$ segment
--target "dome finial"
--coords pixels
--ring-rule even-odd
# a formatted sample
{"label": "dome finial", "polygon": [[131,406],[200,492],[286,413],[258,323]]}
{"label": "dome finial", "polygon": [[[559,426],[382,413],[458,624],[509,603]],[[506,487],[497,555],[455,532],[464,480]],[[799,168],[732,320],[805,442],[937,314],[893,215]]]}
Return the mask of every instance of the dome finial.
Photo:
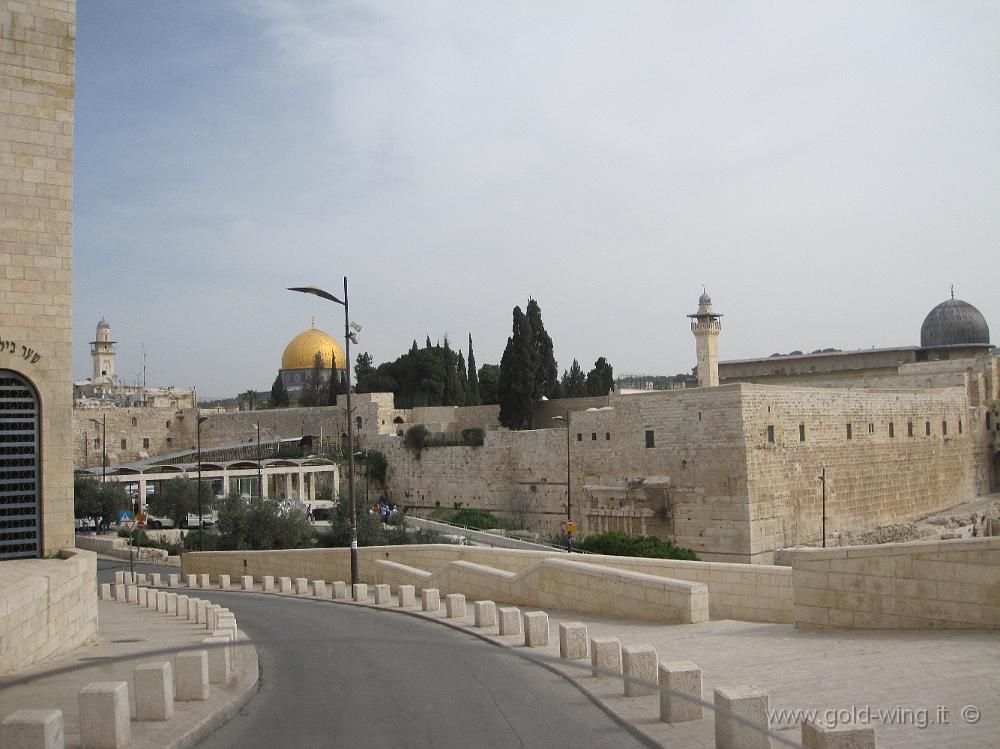
{"label": "dome finial", "polygon": [[313,315],[311,318],[311,329],[315,329],[315,318]]}
{"label": "dome finial", "polygon": [[954,286],[952,283],[950,286],[951,295],[951,299],[954,300]]}

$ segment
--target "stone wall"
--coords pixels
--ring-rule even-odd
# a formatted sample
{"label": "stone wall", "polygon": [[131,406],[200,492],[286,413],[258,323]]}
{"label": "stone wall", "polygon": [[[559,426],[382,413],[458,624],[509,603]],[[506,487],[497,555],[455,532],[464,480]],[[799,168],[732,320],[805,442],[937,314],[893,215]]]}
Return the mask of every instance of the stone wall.
{"label": "stone wall", "polygon": [[825,467],[827,477],[826,526],[828,537],[838,530],[857,530],[910,521],[975,497],[972,444],[966,418],[965,393],[959,388],[918,391],[881,391],[748,385],[743,387],[743,414],[747,443],[747,465],[752,554],[771,562],[773,549],[818,540],[821,535],[821,486],[817,478]]}
{"label": "stone wall", "polygon": [[938,629],[1000,629],[1000,537],[843,548],[790,551],[793,573],[795,626],[801,628]]}
{"label": "stone wall", "polygon": [[97,586],[96,554],[69,548],[60,552],[60,559],[6,561],[0,565],[0,675],[24,669],[56,656],[66,654],[85,644],[96,642],[98,633]]}
{"label": "stone wall", "polygon": [[[710,618],[788,623],[792,621],[792,570],[786,567],[590,555],[571,555],[574,562],[708,585]],[[426,572],[427,578],[454,562],[464,562],[507,573],[522,573],[540,560],[569,558],[561,552],[541,552],[439,544],[403,546],[365,547],[359,550],[360,576],[366,582],[391,582],[385,569],[380,570],[376,562],[390,562]],[[309,549],[259,552],[216,552],[186,553],[183,558],[184,574],[206,573],[212,575],[227,574],[236,577],[242,574],[305,577],[309,579],[350,580],[349,549]]]}
{"label": "stone wall", "polygon": [[45,554],[73,544],[71,421],[71,258],[73,123],[75,76],[75,0],[0,0],[0,193],[0,369],[14,370],[33,383],[41,402],[41,483],[42,543]]}
{"label": "stone wall", "polygon": [[[101,440],[105,430],[100,423],[95,424],[93,420],[105,423],[107,443],[106,450],[108,466],[116,466],[154,456],[172,453],[191,448],[195,445],[196,411],[153,408],[114,408],[110,409],[78,409],[73,412],[73,456],[75,468],[100,467],[103,455]],[[203,423],[203,445],[206,428]]]}

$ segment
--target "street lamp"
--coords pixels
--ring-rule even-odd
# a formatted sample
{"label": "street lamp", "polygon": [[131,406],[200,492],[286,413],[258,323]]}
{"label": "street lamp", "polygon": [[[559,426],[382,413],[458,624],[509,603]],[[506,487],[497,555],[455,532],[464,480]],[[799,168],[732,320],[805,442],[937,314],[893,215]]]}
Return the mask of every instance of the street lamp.
{"label": "street lamp", "polygon": [[258,475],[258,488],[259,498],[263,501],[263,490],[262,467],[261,445],[260,432],[261,427],[259,421],[253,425],[256,427],[257,439],[257,453]]}
{"label": "street lamp", "polygon": [[102,483],[106,483],[106,470],[107,466],[106,449],[106,414],[102,414],[101,420],[90,418],[89,420],[97,426],[101,427],[102,431],[101,444],[102,442]]}
{"label": "street lamp", "polygon": [[822,547],[826,548],[826,485],[827,481],[826,474],[826,469],[824,466],[821,475],[816,478],[821,482],[822,490],[821,523]]}
{"label": "street lamp", "polygon": [[568,541],[567,548],[571,553],[572,547],[571,514],[571,495],[570,472],[570,415],[568,410],[564,416],[554,416],[551,420],[564,422],[566,427],[566,438],[567,442],[566,455],[566,476],[567,498],[566,514],[567,524],[567,537]]}
{"label": "street lamp", "polygon": [[203,519],[202,506],[202,466],[201,449],[200,432],[202,423],[207,420],[208,416],[201,416],[199,412],[196,425],[197,445],[198,475],[197,483],[198,503],[198,527],[199,533],[198,537],[199,545],[199,551],[203,551],[202,536]]}
{"label": "street lamp", "polygon": [[[350,329],[348,287],[348,280],[345,275],[343,283],[344,289],[344,300],[316,287],[291,287],[287,290],[314,295],[344,306],[345,319],[345,349],[347,432],[348,436],[348,485],[351,527],[351,572],[352,584],[360,583],[359,574],[356,507],[354,491],[354,451],[351,401],[350,346],[353,334]],[[332,376],[336,376],[336,364],[334,360]]]}

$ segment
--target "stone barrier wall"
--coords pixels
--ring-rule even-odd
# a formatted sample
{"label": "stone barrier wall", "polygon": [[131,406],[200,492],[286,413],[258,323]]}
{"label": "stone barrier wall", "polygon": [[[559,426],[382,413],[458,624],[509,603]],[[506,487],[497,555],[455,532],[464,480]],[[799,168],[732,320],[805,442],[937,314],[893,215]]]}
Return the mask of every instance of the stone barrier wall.
{"label": "stone barrier wall", "polygon": [[801,628],[936,629],[1000,629],[1000,537],[826,549],[790,551],[793,573],[795,626]]}
{"label": "stone barrier wall", "polygon": [[[133,554],[125,538],[98,536],[83,534],[76,534],[76,547],[108,556],[126,560],[130,559]],[[144,547],[136,550],[135,559],[158,564],[168,564],[168,552],[163,549],[148,547]]]}
{"label": "stone barrier wall", "polygon": [[[409,577],[391,578],[392,568],[375,562],[393,562],[431,575],[456,562],[466,562],[499,572],[520,573],[543,559],[571,560],[578,565],[590,565],[707,585],[710,618],[783,623],[792,622],[792,570],[787,567],[591,555],[567,555],[561,552],[526,551],[436,544],[431,545],[367,547],[359,549],[360,573],[364,581],[415,584]],[[196,552],[183,555],[184,574],[198,573],[239,575],[306,577],[310,579],[346,580],[350,578],[350,552],[346,548],[244,552]],[[478,585],[487,585],[487,575],[477,573]],[[483,596],[503,600],[500,594]],[[448,592],[467,592],[461,588]]]}
{"label": "stone barrier wall", "polygon": [[0,674],[10,673],[35,665],[55,656],[64,655],[85,644],[95,642],[97,638],[97,566],[95,553],[74,549],[64,549],[59,552],[60,559],[20,560],[4,562],[0,567]]}

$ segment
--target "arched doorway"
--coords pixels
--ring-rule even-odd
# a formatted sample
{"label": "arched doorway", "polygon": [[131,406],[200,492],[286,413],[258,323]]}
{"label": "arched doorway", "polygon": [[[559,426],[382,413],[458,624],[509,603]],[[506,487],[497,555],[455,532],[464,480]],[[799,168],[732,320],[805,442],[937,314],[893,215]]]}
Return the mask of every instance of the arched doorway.
{"label": "arched doorway", "polygon": [[0,560],[40,557],[42,552],[41,533],[41,472],[39,400],[36,391],[30,382],[16,372],[0,369]]}

